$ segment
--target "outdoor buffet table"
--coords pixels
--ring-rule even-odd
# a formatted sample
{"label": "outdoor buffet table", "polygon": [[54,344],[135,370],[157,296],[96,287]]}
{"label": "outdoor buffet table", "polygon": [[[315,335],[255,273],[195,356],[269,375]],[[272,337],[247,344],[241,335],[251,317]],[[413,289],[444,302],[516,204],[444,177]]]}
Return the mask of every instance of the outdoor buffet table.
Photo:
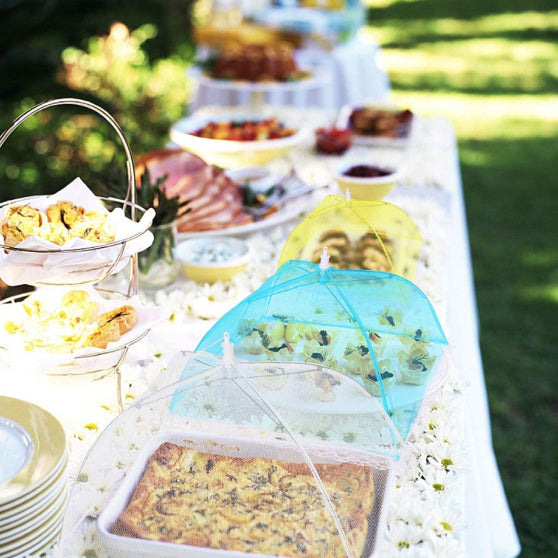
{"label": "outdoor buffet table", "polygon": [[338,45],[330,51],[313,49],[298,52],[299,63],[315,72],[314,78],[304,82],[253,84],[206,79],[197,72],[192,76],[197,83],[197,91],[190,109],[195,110],[207,106],[247,106],[255,102],[284,107],[292,106],[300,108],[319,108],[327,110],[337,110],[345,104],[356,106],[373,101],[377,102],[386,100],[390,91],[389,77],[381,65],[380,57],[381,49],[372,37],[358,35],[346,43]]}
{"label": "outdoor buffet table", "polygon": [[[465,556],[473,558],[510,558],[519,554],[519,544],[503,491],[492,450],[486,397],[478,339],[479,335],[464,208],[454,131],[445,119],[418,119],[411,143],[405,148],[354,146],[343,158],[373,157],[377,163],[405,163],[401,182],[385,200],[404,209],[416,223],[425,241],[415,281],[433,303],[450,343],[454,365],[442,386],[427,399],[393,476],[378,556]],[[198,285],[184,277],[165,289],[141,291],[142,296],[172,311],[172,320],[153,329],[148,337],[133,347],[121,369],[126,404],[174,379],[172,367],[168,366],[180,350],[191,351],[217,319],[255,289],[275,271],[282,246],[298,219],[292,219],[246,234],[256,253],[247,270],[227,284]],[[70,482],[79,481],[80,465],[101,431],[117,416],[114,375],[91,382],[87,378],[35,375],[29,370],[6,369],[1,372],[2,394],[32,401],[54,414],[63,424],[70,440]],[[331,181],[331,172],[339,157],[316,156],[310,138],[306,146],[271,164],[281,170],[293,165],[302,178],[310,182]],[[75,530],[81,519],[74,506],[65,518],[62,556],[80,556],[93,545],[94,532]],[[296,113],[296,109],[282,109],[296,114],[301,121],[314,128],[331,121],[331,114],[318,110]],[[90,481],[95,503],[103,492],[103,483]],[[98,513],[84,500],[79,511],[84,515]],[[305,209],[309,210],[325,192],[318,192]]]}

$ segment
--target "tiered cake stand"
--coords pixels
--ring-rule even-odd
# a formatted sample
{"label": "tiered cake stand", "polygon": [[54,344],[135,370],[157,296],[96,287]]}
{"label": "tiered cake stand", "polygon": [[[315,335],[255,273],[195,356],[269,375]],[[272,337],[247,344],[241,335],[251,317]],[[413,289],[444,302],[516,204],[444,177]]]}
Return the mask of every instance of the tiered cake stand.
{"label": "tiered cake stand", "polygon": [[[128,245],[147,231],[147,226],[127,237],[119,239],[107,244],[65,249],[30,249],[0,244],[0,248],[6,252],[19,252],[30,257],[84,257],[93,252],[111,254],[111,260],[67,273],[62,276],[47,277],[24,283],[36,287],[56,285],[62,287],[75,286],[98,285],[116,271],[129,267],[129,277],[127,283],[127,291],[122,293],[95,287],[101,296],[126,300],[137,294],[138,271],[137,262],[137,253],[125,252]],[[125,199],[99,198],[115,207],[120,207],[134,221],[147,210],[136,204],[136,184],[134,164],[130,147],[117,122],[107,111],[91,102],[85,100],[72,98],[61,98],[47,101],[37,105],[18,117],[0,136],[0,147],[21,123],[38,112],[48,108],[63,105],[75,105],[89,109],[100,115],[112,126],[121,142],[126,156],[127,186],[127,194]],[[125,359],[130,347],[145,337],[150,330],[144,330],[136,336],[128,339],[126,343],[112,348],[82,355],[68,356],[79,365],[71,368],[69,372],[57,372],[56,375],[86,375],[96,380],[116,372],[116,394],[119,411],[123,409],[120,366]],[[0,209],[12,204],[29,204],[40,195],[16,199],[0,204]],[[0,304],[11,304],[21,302],[32,293],[28,292],[3,300]],[[0,347],[1,350],[10,351],[9,347]],[[96,362],[101,362],[97,368]]]}

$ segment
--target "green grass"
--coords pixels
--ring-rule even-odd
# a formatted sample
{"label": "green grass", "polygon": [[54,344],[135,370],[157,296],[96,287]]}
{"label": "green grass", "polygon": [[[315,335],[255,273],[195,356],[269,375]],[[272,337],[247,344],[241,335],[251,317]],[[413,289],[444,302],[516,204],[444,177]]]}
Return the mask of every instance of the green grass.
{"label": "green grass", "polygon": [[558,390],[553,382],[558,361],[558,259],[558,155],[558,13],[555,2],[542,0],[523,6],[521,2],[491,3],[474,0],[464,3],[419,0],[370,2],[368,31],[382,44],[381,62],[390,75],[394,100],[422,114],[443,115],[452,121],[457,131],[481,331],[481,344],[491,415],[494,446],[505,489],[522,545],[522,558],[558,556],[558,520],[556,464],[558,460]]}

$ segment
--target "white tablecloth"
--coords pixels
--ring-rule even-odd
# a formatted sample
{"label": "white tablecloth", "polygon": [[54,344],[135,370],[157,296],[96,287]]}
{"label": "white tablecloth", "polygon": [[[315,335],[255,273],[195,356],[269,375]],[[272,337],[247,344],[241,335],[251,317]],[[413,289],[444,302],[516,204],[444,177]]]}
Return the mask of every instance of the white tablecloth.
{"label": "white tablecloth", "polygon": [[[439,119],[419,119],[407,150],[356,146],[343,157],[356,160],[364,156],[382,163],[404,161],[406,165],[401,182],[385,200],[400,206],[414,219],[426,242],[422,265],[417,273],[417,283],[430,298],[446,331],[457,370],[456,395],[446,403],[458,428],[452,432],[459,462],[454,475],[454,492],[439,495],[442,508],[457,508],[457,517],[462,517],[463,529],[448,548],[440,536],[440,555],[464,556],[468,558],[513,558],[519,554],[520,547],[493,453],[482,363],[479,347],[479,335],[464,207],[454,132],[447,121]],[[161,372],[178,349],[192,350],[218,317],[259,286],[264,279],[274,272],[281,247],[295,222],[286,223],[247,236],[258,251],[255,260],[246,272],[228,285],[197,285],[183,277],[171,287],[144,295],[173,310],[173,320],[154,329],[148,337],[131,350],[128,361],[121,367],[126,403],[140,396],[151,383],[161,381]],[[0,374],[1,393],[29,400],[44,407],[61,419],[69,435],[71,454],[70,474],[75,478],[82,460],[102,429],[116,414],[114,377],[95,382],[34,377],[24,370],[3,369]],[[313,155],[312,145],[289,155],[289,162],[306,180],[320,180],[331,176],[331,168],[339,159]],[[299,115],[300,121],[316,126],[331,117],[322,111],[288,111]],[[425,501],[409,501],[403,508],[416,515],[429,514]],[[411,547],[407,556],[437,556],[417,543],[415,552]],[[397,541],[398,533],[391,531],[385,539],[387,557]],[[414,459],[420,461],[424,456],[402,457],[403,479],[406,465],[412,470]],[[279,167],[288,162],[274,161]],[[70,525],[76,518],[71,517],[66,519]]]}
{"label": "white tablecloth", "polygon": [[503,488],[492,446],[489,412],[479,340],[478,318],[468,237],[464,202],[456,151],[455,156],[455,190],[452,203],[453,227],[452,234],[453,244],[450,281],[452,286],[452,294],[448,310],[452,329],[456,335],[454,339],[454,357],[461,369],[467,371],[467,388],[464,393],[464,434],[467,440],[471,466],[466,476],[466,502],[465,512],[467,519],[466,543],[467,557],[506,558],[519,555],[521,548]]}
{"label": "white tablecloth", "polygon": [[316,69],[318,78],[307,85],[295,83],[253,86],[246,84],[227,85],[226,83],[203,80],[199,83],[196,95],[190,107],[192,111],[208,105],[233,106],[244,106],[262,102],[268,105],[317,108],[336,110],[346,104],[355,106],[370,102],[386,100],[390,91],[389,78],[378,62],[380,47],[371,37],[357,37],[348,42],[338,46],[331,51],[307,51],[298,53],[298,60],[302,65]]}

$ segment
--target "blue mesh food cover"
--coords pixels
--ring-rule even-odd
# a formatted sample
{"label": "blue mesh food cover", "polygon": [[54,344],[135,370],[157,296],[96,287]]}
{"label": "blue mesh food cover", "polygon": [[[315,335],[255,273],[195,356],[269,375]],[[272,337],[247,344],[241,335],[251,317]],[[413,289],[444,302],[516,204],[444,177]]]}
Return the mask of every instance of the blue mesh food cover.
{"label": "blue mesh food cover", "polygon": [[[390,273],[364,270],[342,270],[305,261],[289,260],[257,290],[224,315],[204,336],[196,350],[222,355],[222,342],[225,332],[229,335],[237,357],[246,360],[261,362],[306,362],[341,372],[362,385],[367,392],[379,400],[402,437],[406,439],[429,386],[435,377],[438,382],[445,372],[447,340],[432,305],[422,291],[408,280]],[[337,401],[342,395],[337,380],[326,375],[316,375],[313,398],[321,401],[324,408],[355,403],[349,398]]]}

